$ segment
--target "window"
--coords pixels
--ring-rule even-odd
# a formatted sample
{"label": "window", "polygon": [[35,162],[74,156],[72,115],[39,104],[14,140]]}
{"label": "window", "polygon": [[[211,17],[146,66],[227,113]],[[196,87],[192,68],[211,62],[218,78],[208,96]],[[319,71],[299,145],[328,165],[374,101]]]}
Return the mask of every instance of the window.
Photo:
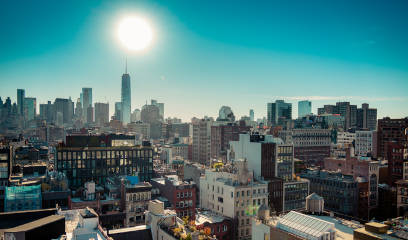
{"label": "window", "polygon": [[233,194],[234,195],[232,191],[231,193],[231,198],[233,198]]}
{"label": "window", "polygon": [[223,225],[223,231],[226,232],[228,230],[227,225]]}

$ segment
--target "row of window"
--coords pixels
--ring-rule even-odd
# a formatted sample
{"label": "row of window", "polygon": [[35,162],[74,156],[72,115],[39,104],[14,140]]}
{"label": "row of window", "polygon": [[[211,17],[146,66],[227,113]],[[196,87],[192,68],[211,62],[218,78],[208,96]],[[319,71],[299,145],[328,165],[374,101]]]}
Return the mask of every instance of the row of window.
{"label": "row of window", "polygon": [[129,194],[128,192],[127,196],[127,201],[138,201],[149,200],[151,199],[150,192],[142,192],[138,193],[133,193]]}
{"label": "row of window", "polygon": [[66,160],[75,159],[93,159],[98,158],[96,159],[105,158],[128,157],[152,157],[153,155],[153,151],[151,150],[99,150],[97,151],[58,151],[58,156],[57,154],[58,159],[68,159]]}
{"label": "row of window", "polygon": [[192,191],[187,191],[189,192],[177,192],[177,198],[185,198],[192,197]]}
{"label": "row of window", "polygon": [[[246,196],[250,196],[251,191],[249,190],[245,191],[244,190],[240,191],[237,191],[235,194],[235,195],[238,199],[240,196],[245,197],[245,195],[246,193]],[[266,193],[266,189],[264,188],[260,188],[258,189],[253,189],[253,194],[255,195],[256,193],[261,194],[261,191],[264,195]],[[234,196],[234,194],[232,191],[231,193],[231,198],[235,197]]]}
{"label": "row of window", "polygon": [[175,207],[177,208],[192,207],[193,205],[193,201],[191,200],[185,200],[187,201],[182,201],[176,202]]}

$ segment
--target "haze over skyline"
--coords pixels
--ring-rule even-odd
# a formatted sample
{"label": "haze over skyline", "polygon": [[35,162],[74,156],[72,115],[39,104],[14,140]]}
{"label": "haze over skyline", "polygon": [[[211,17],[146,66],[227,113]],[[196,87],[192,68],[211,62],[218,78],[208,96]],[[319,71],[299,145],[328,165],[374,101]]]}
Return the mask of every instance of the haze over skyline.
{"label": "haze over skyline", "polygon": [[[348,101],[359,105],[365,101],[378,110],[378,117],[388,116],[396,118],[408,116],[408,48],[406,44],[408,40],[408,1],[344,1],[336,3],[325,1],[296,1],[292,3],[270,1],[253,5],[248,1],[230,2],[204,1],[200,2],[182,1],[173,2],[123,1],[108,1],[94,2],[72,1],[64,3],[49,1],[45,3],[12,1],[0,3],[0,96],[4,98],[9,96],[16,101],[16,88],[25,88],[27,96],[37,97],[37,104],[60,97],[77,99],[83,87],[93,87],[93,102],[109,102],[111,115],[114,110],[114,102],[120,101],[121,76],[125,70],[125,55],[128,59],[128,71],[131,77],[132,111],[151,99],[165,103],[165,115],[189,120],[193,117],[216,116],[221,105],[229,105],[237,116],[247,115],[250,108],[254,109],[256,118],[266,116],[266,103],[281,98],[293,103],[307,98],[313,102],[313,113],[320,106],[338,101]],[[151,47],[144,52],[131,52],[122,47],[115,34],[118,21],[125,15],[141,15],[150,22],[154,30],[154,39]],[[297,104],[294,104],[293,115],[297,117]]]}

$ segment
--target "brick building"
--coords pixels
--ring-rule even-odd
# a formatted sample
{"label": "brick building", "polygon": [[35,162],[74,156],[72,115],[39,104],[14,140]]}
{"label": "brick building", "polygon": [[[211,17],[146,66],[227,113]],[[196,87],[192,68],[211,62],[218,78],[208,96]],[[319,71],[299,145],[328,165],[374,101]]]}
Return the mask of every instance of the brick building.
{"label": "brick building", "polygon": [[187,216],[191,219],[195,219],[196,197],[196,184],[192,181],[180,181],[177,175],[168,175],[163,178],[156,178],[151,180],[152,187],[160,190],[161,195],[169,200],[178,217],[183,217]]}

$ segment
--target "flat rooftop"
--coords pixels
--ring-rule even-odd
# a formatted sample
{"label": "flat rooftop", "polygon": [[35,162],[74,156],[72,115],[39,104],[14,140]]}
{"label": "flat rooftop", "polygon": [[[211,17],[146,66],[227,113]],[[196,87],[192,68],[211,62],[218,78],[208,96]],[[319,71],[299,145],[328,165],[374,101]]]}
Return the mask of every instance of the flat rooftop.
{"label": "flat rooftop", "polygon": [[65,216],[57,215],[52,215],[45,217],[28,223],[12,228],[3,230],[6,232],[24,232],[29,231],[36,228],[58,221],[62,219],[65,219]]}

